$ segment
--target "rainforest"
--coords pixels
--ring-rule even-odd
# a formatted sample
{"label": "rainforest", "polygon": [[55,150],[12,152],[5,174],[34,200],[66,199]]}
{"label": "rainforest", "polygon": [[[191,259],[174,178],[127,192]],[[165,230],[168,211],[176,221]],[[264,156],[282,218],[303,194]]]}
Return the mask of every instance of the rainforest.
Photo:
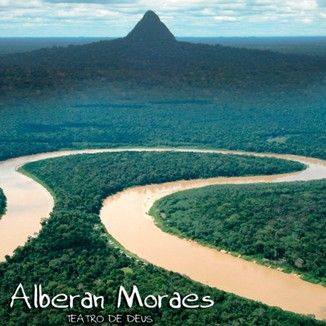
{"label": "rainforest", "polygon": [[[163,22],[171,13],[160,18],[154,11],[147,11],[126,36],[115,38],[56,39],[0,39],[0,324],[11,326],[63,326],[88,312],[93,316],[132,315],[153,325],[200,326],[220,325],[297,326],[325,325],[326,315],[326,221],[326,146],[325,38],[228,38],[206,39],[176,37]],[[75,10],[61,12],[61,21],[68,23],[67,15],[83,12],[85,6],[100,7],[103,2],[46,1],[46,6],[58,8],[76,6]],[[32,16],[25,28],[43,21]],[[34,1],[23,9],[33,11]],[[6,17],[9,3],[2,6]],[[83,26],[90,20],[82,18]]]}
{"label": "rainforest", "polygon": [[[154,293],[163,293],[172,294],[175,290],[181,294],[195,293],[200,296],[208,295],[214,297],[216,304],[212,308],[199,311],[195,309],[170,310],[165,304],[161,310],[150,311],[157,324],[177,324],[181,314],[184,325],[192,325],[195,321],[200,324],[223,323],[243,323],[308,325],[320,323],[307,317],[301,316],[276,309],[211,288],[203,286],[177,274],[169,272],[134,258],[122,250],[104,229],[98,216],[102,199],[127,187],[144,184],[163,182],[181,179],[206,177],[222,175],[226,176],[260,174],[291,171],[303,168],[290,162],[261,158],[224,156],[205,154],[183,153],[107,153],[92,155],[76,155],[68,157],[46,160],[28,164],[24,170],[42,181],[54,194],[57,201],[49,219],[43,221],[41,231],[37,237],[29,239],[26,245],[17,249],[14,256],[6,258],[6,262],[0,265],[1,287],[1,301],[0,318],[6,323],[40,325],[59,325],[63,323],[68,312],[58,313],[57,309],[35,310],[29,313],[24,304],[17,303],[9,316],[7,313],[10,297],[9,293],[14,293],[18,283],[24,283],[26,291],[31,291],[34,283],[42,283],[48,294],[62,293],[74,294],[76,289],[102,295],[108,298],[108,304],[103,310],[94,309],[94,313],[108,314],[113,312],[126,313],[149,313],[145,308],[124,308],[114,309],[114,300],[118,287],[122,284],[127,288],[136,283],[141,292],[147,295]],[[74,313],[82,313],[82,308],[75,307]]]}
{"label": "rainforest", "polygon": [[[325,282],[326,273],[325,266],[325,256],[319,254],[325,252],[325,244],[323,240],[323,231],[325,227],[325,180],[305,183],[220,186],[205,188],[179,193],[163,199],[153,207],[152,212],[156,217],[160,225],[166,230],[225,250],[229,250],[262,262],[268,264],[301,274],[310,281]],[[206,230],[215,230],[210,233]]]}

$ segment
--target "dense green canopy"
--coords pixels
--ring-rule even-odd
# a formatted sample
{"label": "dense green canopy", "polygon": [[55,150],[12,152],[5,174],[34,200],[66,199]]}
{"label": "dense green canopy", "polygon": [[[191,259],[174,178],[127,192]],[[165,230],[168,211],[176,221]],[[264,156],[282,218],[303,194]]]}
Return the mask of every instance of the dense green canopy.
{"label": "dense green canopy", "polygon": [[[10,295],[20,282],[24,283],[26,291],[30,291],[33,283],[41,283],[47,293],[51,295],[64,292],[70,294],[82,293],[88,291],[108,298],[108,306],[102,311],[92,311],[92,313],[111,314],[117,311],[114,301],[118,287],[122,284],[127,288],[136,283],[141,292],[146,294],[171,294],[174,290],[183,294],[194,293],[212,296],[216,303],[212,309],[188,309],[174,310],[164,305],[163,309],[121,308],[117,312],[140,313],[150,315],[155,319],[156,325],[196,325],[200,326],[213,325],[315,325],[322,324],[309,318],[289,313],[197,284],[181,276],[141,262],[128,256],[112,242],[101,224],[98,214],[102,199],[106,196],[129,186],[155,182],[220,175],[230,175],[255,174],[273,172],[270,167],[285,169],[291,168],[291,162],[281,163],[275,160],[240,157],[228,157],[216,155],[182,153],[110,153],[112,154],[80,155],[37,162],[26,165],[25,170],[41,179],[56,194],[56,203],[54,211],[48,220],[44,221],[42,230],[37,238],[31,240],[4,263],[0,264],[0,318],[5,325],[60,326],[65,324],[67,311],[62,311],[47,309],[29,311],[25,308],[17,305],[7,314]],[[81,311],[76,307],[75,312]]]}
{"label": "dense green canopy", "polygon": [[214,186],[178,193],[165,198],[158,202],[152,212],[158,219],[164,229],[201,242],[248,256],[261,262],[270,264],[303,274],[306,279],[326,283],[326,239],[325,235],[326,223],[326,180],[322,181],[270,184]]}
{"label": "dense green canopy", "polygon": [[190,90],[186,93],[168,92],[156,88],[147,90],[138,88],[131,90],[121,84],[116,90],[113,85],[108,89],[82,88],[80,92],[72,93],[64,91],[51,97],[42,97],[38,99],[12,99],[9,104],[0,103],[0,121],[3,121],[5,128],[0,128],[0,160],[15,156],[65,148],[79,148],[125,146],[157,146],[203,147],[286,153],[291,153],[326,158],[325,137],[326,113],[326,93],[319,90],[311,90],[310,94],[268,94],[220,93],[213,97]]}

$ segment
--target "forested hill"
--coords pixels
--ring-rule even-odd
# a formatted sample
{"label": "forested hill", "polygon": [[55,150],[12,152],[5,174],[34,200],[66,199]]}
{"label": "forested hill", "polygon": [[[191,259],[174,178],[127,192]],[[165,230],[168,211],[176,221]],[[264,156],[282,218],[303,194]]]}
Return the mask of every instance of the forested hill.
{"label": "forested hill", "polygon": [[255,50],[228,47],[219,45],[196,44],[176,41],[172,34],[155,13],[149,11],[130,33],[126,37],[110,41],[101,41],[90,44],[37,50],[28,53],[0,56],[0,90],[5,91],[20,88],[34,89],[55,86],[63,83],[70,84],[77,80],[98,81],[104,82],[125,81],[153,85],[157,84],[170,87],[178,85],[191,86],[206,88],[234,89],[271,88],[279,90],[285,90],[289,88],[303,88],[312,83],[320,83],[325,76],[326,68],[326,58],[284,54]]}

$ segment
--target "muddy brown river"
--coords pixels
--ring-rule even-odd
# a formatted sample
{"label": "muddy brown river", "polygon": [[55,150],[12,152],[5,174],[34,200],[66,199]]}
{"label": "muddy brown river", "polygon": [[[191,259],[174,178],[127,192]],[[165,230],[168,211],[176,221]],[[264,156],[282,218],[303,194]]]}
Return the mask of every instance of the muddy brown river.
{"label": "muddy brown river", "polygon": [[39,231],[42,218],[46,218],[53,209],[53,199],[46,189],[36,182],[16,171],[17,167],[32,161],[75,154],[107,152],[136,151],[153,151],[202,152],[244,155],[248,154],[261,157],[272,157],[298,161],[307,165],[304,171],[282,175],[227,178],[223,177],[175,182],[131,188],[109,197],[104,202],[100,215],[103,223],[108,231],[125,249],[146,261],[173,272],[177,272],[201,283],[273,306],[297,313],[314,315],[318,319],[326,319],[326,287],[304,281],[294,274],[288,274],[234,256],[164,232],[156,226],[153,220],[147,213],[155,201],[174,192],[211,185],[271,182],[306,181],[326,178],[326,161],[293,155],[268,154],[215,150],[152,148],[134,148],[132,149],[106,149],[52,152],[22,157],[0,162],[0,184],[7,198],[7,211],[0,221],[0,260],[4,260],[5,255],[11,255],[18,246],[24,245],[29,236],[35,236]]}

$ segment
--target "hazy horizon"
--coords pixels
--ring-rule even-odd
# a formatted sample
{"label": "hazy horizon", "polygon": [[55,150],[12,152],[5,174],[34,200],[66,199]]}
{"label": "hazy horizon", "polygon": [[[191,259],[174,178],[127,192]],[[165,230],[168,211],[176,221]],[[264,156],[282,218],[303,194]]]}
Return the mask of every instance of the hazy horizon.
{"label": "hazy horizon", "polygon": [[2,14],[0,18],[0,37],[108,37],[118,37],[125,36],[141,18],[147,10],[152,9],[157,13],[173,34],[182,37],[268,37],[323,36],[326,32],[326,4],[324,0],[304,0],[300,1],[292,0],[234,0],[230,2],[223,0],[194,0],[186,1],[182,0],[174,1],[170,0],[151,2],[146,0],[32,0],[28,2],[21,0],[0,0],[0,10]]}
{"label": "hazy horizon", "polygon": [[[293,36],[289,35],[270,35],[238,36],[234,35],[226,36],[218,36],[220,35],[212,36],[205,36],[191,35],[187,36],[179,35],[174,35],[178,40],[183,39],[191,39],[195,38],[202,39],[224,39],[222,38],[231,39],[249,39],[262,38],[271,39],[275,38],[284,39],[288,38],[289,39],[296,39],[300,38],[304,39],[319,38],[326,38],[326,33],[325,35],[319,34],[321,35],[297,35]],[[62,36],[58,35],[45,36],[34,36],[22,35],[20,36],[0,36],[0,39],[16,39],[20,38],[27,39],[55,39],[53,38],[62,39],[83,39],[81,38],[90,39],[113,39],[122,38],[127,35],[109,36],[99,36],[93,35],[85,36],[81,35],[77,36],[69,35]]]}

